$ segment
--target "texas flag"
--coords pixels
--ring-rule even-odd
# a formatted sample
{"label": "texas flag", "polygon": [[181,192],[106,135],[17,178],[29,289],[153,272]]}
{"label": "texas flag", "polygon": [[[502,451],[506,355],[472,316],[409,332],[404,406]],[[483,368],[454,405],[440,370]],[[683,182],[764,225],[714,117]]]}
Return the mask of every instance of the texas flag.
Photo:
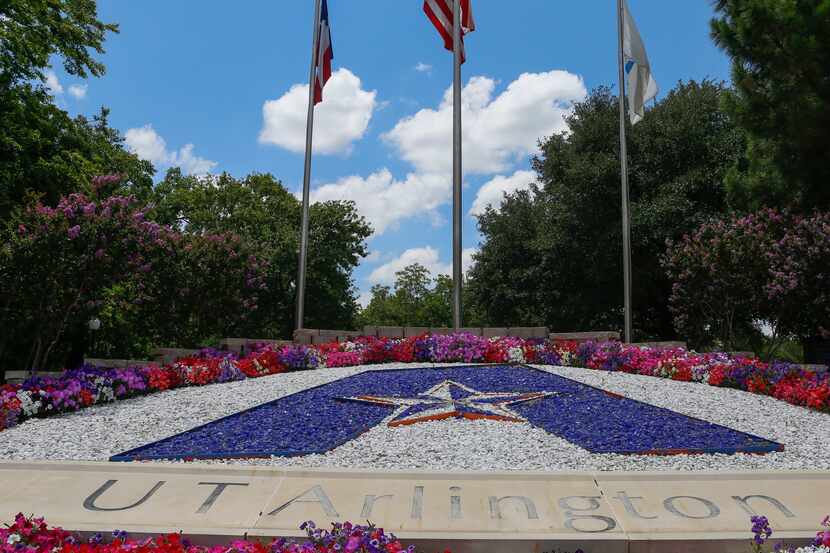
{"label": "texas flag", "polygon": [[316,62],[314,84],[315,88],[314,95],[314,105],[323,101],[322,92],[323,88],[331,76],[332,70],[333,50],[327,5],[327,0],[322,0],[321,14],[315,58]]}
{"label": "texas flag", "polygon": [[[453,38],[453,26],[454,22],[453,13],[454,0],[425,0],[423,6],[424,12],[436,28],[443,39],[447,50],[454,51]],[[475,23],[473,17],[471,6],[471,0],[461,0],[462,54],[462,64],[465,60],[465,55],[463,47],[463,35],[475,31]]]}

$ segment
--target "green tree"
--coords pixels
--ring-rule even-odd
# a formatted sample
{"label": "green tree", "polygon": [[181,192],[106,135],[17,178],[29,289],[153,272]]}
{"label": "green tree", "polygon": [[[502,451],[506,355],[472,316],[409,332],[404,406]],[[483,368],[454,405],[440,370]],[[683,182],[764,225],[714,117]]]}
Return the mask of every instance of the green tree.
{"label": "green tree", "polygon": [[[546,325],[557,330],[617,329],[622,326],[622,255],[617,98],[606,88],[598,88],[576,107],[567,121],[570,130],[542,141],[540,155],[533,160],[539,181],[529,190],[509,195],[499,210],[489,209],[478,220],[484,240],[471,273],[470,292],[476,312],[491,325]],[[658,263],[667,239],[676,238],[697,227],[708,216],[726,211],[723,177],[745,150],[743,134],[719,107],[725,88],[722,84],[706,81],[680,83],[648,113],[644,121],[628,130],[632,220],[635,331],[638,337],[673,337],[674,330],[668,306],[670,284]]]}
{"label": "green tree", "polygon": [[72,192],[90,193],[92,178],[98,175],[117,173],[125,176],[107,193],[131,193],[143,198],[147,197],[152,187],[153,168],[151,164],[128,152],[119,133],[108,125],[108,110],[104,109],[91,120],[81,116],[73,119],[64,111],[55,106],[51,98],[44,89],[26,84],[7,89],[0,88],[0,120],[4,121],[0,129],[0,221],[7,220],[13,210],[25,204],[27,196],[34,195],[48,205],[55,205],[61,197]]}
{"label": "green tree", "polygon": [[122,139],[115,130],[108,128],[106,109],[90,121],[83,117],[72,120],[66,112],[58,108],[44,86],[45,72],[55,58],[60,59],[67,74],[83,77],[104,75],[105,67],[93,55],[102,53],[106,32],[118,32],[118,26],[99,21],[95,0],[6,0],[0,3],[0,119],[3,123],[0,127],[0,221],[7,220],[14,209],[26,204],[26,195],[36,195],[48,205],[55,205],[63,195],[78,191],[89,193],[92,176],[120,172],[128,177],[122,182],[127,186],[116,192],[146,193],[152,185],[152,166],[125,151]]}
{"label": "green tree", "polygon": [[[169,224],[190,233],[234,233],[269,263],[268,296],[260,299],[258,312],[260,337],[289,336],[294,325],[294,303],[301,210],[300,202],[272,176],[267,174],[253,174],[239,180],[227,174],[207,177],[185,176],[177,169],[172,169],[155,189],[152,198],[154,219],[163,224]],[[311,205],[306,297],[306,326],[310,328],[332,327],[349,328],[353,326],[357,308],[352,272],[359,262],[367,253],[365,241],[371,234],[370,227],[351,202],[326,202]]]}
{"label": "green tree", "polygon": [[719,16],[712,20],[712,35],[715,41],[732,59],[734,90],[725,95],[724,106],[737,123],[748,131],[750,138],[746,161],[736,166],[728,182],[733,202],[744,208],[788,205],[804,211],[830,207],[830,119],[830,0],[718,0],[714,3]]}
{"label": "green tree", "polygon": [[16,83],[33,80],[40,81],[44,79],[44,69],[49,67],[52,56],[61,57],[66,73],[82,77],[104,75],[105,66],[93,57],[93,52],[104,53],[103,44],[107,32],[118,32],[118,25],[101,22],[98,18],[96,0],[4,0],[0,5],[0,88],[6,88]]}
{"label": "green tree", "polygon": [[451,326],[452,313],[451,309],[452,279],[445,274],[433,279],[429,270],[416,262],[397,272],[393,290],[389,286],[376,285],[371,288],[371,301],[361,313],[359,319],[362,325],[440,327]]}

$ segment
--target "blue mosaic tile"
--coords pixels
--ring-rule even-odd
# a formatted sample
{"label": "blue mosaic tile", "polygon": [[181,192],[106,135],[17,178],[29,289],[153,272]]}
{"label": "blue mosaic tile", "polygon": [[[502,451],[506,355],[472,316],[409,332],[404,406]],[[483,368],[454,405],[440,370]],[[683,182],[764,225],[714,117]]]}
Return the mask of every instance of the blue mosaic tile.
{"label": "blue mosaic tile", "polygon": [[[355,438],[382,422],[400,407],[345,399],[372,396],[384,398],[425,398],[422,394],[445,381],[451,381],[469,389],[484,393],[507,392],[516,393],[549,392],[545,397],[509,405],[509,409],[531,424],[594,453],[647,454],[662,455],[680,453],[763,453],[783,450],[783,446],[765,439],[614,394],[559,376],[525,366],[479,366],[475,367],[427,368],[367,372],[293,394],[150,444],[113,456],[112,461],[171,459],[251,458],[277,456],[295,456],[326,452]],[[486,401],[459,410],[480,414],[490,412]],[[413,406],[400,413],[396,420],[429,410],[422,406]],[[475,394],[454,389],[451,397],[461,400]]]}

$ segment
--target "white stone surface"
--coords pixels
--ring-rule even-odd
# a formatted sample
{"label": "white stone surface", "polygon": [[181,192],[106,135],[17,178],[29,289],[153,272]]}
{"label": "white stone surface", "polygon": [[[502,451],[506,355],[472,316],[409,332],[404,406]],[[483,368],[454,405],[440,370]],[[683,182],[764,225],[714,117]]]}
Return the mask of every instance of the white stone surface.
{"label": "white stone surface", "polygon": [[[592,453],[528,424],[485,421],[451,420],[391,428],[382,423],[356,439],[325,454],[291,458],[212,461],[216,463],[261,464],[279,466],[462,470],[671,470],[830,469],[830,415],[795,406],[770,398],[740,391],[650,377],[573,368],[542,366],[538,368],[632,398],[770,439],[785,445],[785,451],[761,455],[719,455],[627,456]],[[110,456],[183,431],[227,415],[309,388],[369,370],[420,368],[425,364],[388,364],[283,374],[233,383],[180,389],[91,408],[53,418],[30,420],[0,434],[0,459],[107,460]]]}

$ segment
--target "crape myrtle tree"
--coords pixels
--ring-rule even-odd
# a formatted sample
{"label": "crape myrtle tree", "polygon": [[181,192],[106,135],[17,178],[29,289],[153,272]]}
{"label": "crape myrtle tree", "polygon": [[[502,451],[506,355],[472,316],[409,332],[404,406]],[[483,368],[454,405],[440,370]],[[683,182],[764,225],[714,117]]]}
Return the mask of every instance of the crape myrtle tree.
{"label": "crape myrtle tree", "polygon": [[785,211],[762,209],[756,213],[745,215],[734,214],[708,222],[669,246],[663,262],[673,285],[670,303],[678,329],[696,346],[714,346],[732,351],[745,344],[760,322],[765,323],[771,334],[764,352],[767,357],[773,357],[784,341],[795,338],[808,339],[817,336],[830,337],[830,291],[827,284],[830,279],[830,214],[794,215]]}
{"label": "crape myrtle tree", "polygon": [[714,3],[717,15],[711,22],[713,40],[731,57],[734,89],[724,95],[724,108],[749,135],[747,155],[734,169],[728,180],[730,196],[736,207],[754,210],[761,206],[788,207],[808,213],[816,208],[830,210],[830,54],[830,0],[718,0]]}
{"label": "crape myrtle tree", "polygon": [[[264,276],[266,265],[244,247],[239,239],[230,235],[187,235],[146,219],[147,209],[132,197],[115,195],[102,200],[76,193],[62,199],[54,208],[38,202],[21,211],[3,237],[0,258],[0,325],[4,330],[0,338],[0,368],[63,368],[68,353],[87,331],[87,323],[93,316],[106,320],[104,340],[119,326],[110,322],[112,312],[129,321],[131,315],[149,326],[148,336],[157,339],[161,333],[178,342],[225,334],[245,325],[250,313],[256,310],[259,296],[266,292]],[[132,321],[127,336],[144,335],[142,326]],[[101,186],[115,177],[96,179]]]}
{"label": "crape myrtle tree", "polygon": [[[567,120],[569,130],[541,141],[539,155],[532,160],[538,179],[529,190],[508,195],[499,210],[489,209],[478,220],[483,242],[470,275],[470,296],[477,314],[494,325],[543,324],[557,330],[618,329],[622,327],[622,252],[617,98],[605,87],[599,87],[576,106]],[[671,286],[659,263],[668,239],[676,239],[728,208],[722,179],[745,151],[744,134],[720,107],[726,86],[712,81],[678,83],[647,115],[643,122],[628,129],[632,220],[634,324],[636,337],[670,338],[676,335],[668,305]]]}
{"label": "crape myrtle tree", "polygon": [[[158,222],[171,225],[189,234],[234,232],[267,262],[269,294],[261,296],[256,315],[256,337],[289,337],[294,327],[294,304],[298,257],[301,204],[277,179],[267,174],[252,174],[240,180],[226,174],[215,176],[187,176],[174,168],[154,190],[152,217]],[[312,328],[328,327],[353,328],[358,309],[352,273],[362,257],[367,255],[365,240],[371,235],[371,228],[352,203],[340,201],[313,204],[311,208],[306,293],[307,300],[305,326]]]}

